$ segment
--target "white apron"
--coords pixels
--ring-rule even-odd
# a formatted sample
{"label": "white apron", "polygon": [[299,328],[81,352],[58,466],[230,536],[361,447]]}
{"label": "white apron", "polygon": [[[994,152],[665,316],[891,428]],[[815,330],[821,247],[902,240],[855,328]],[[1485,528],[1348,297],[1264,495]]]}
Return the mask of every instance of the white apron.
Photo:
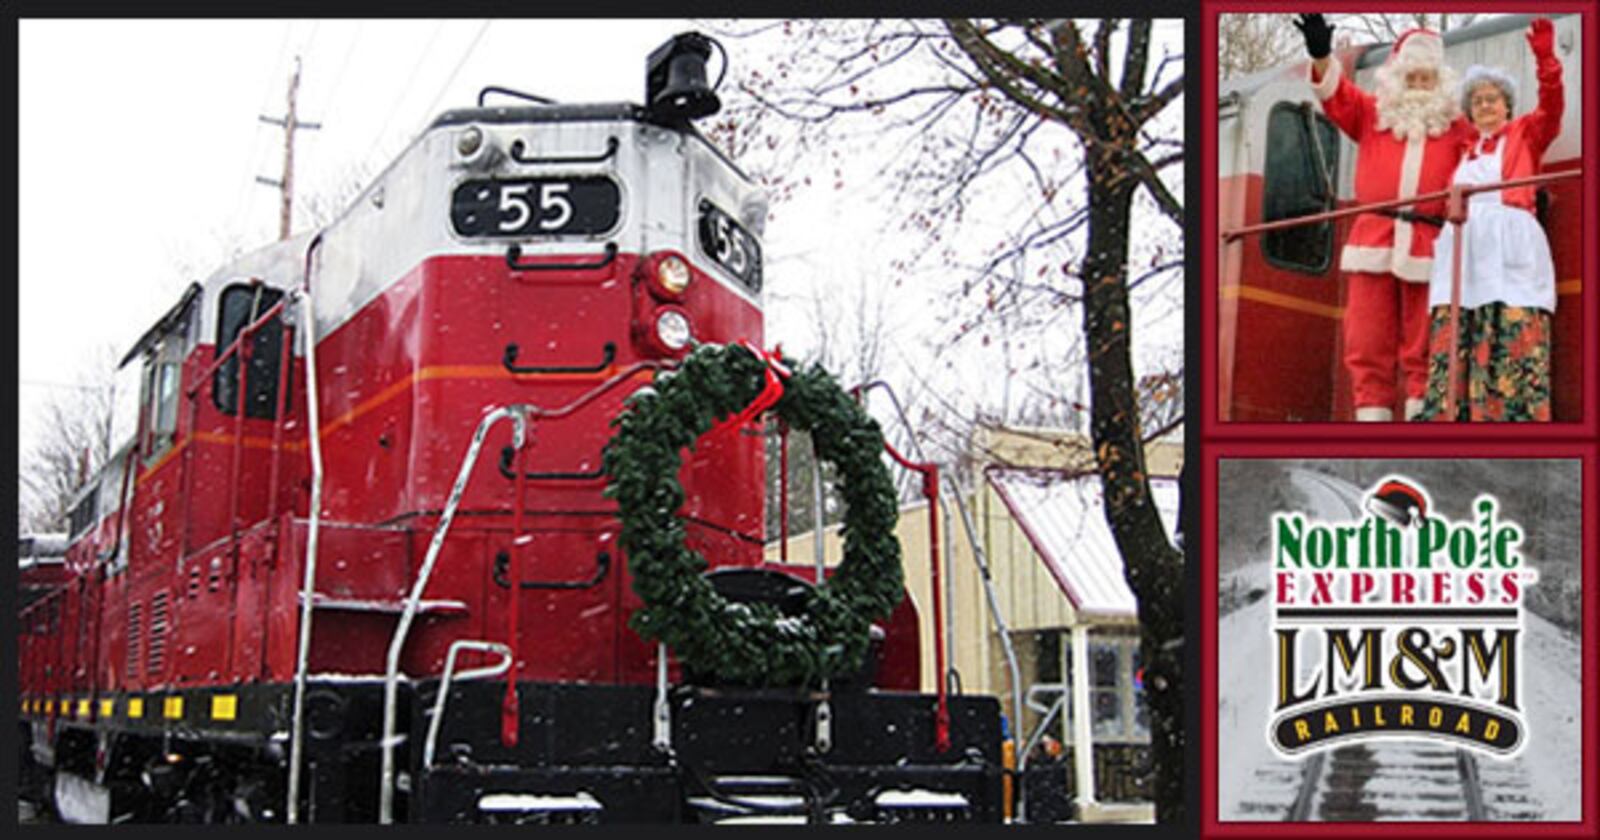
{"label": "white apron", "polygon": [[[1532,212],[1502,204],[1500,190],[1475,193],[1469,199],[1468,220],[1463,224],[1461,307],[1470,309],[1496,302],[1519,307],[1536,307],[1554,313],[1556,301],[1554,269],[1547,237]],[[1449,306],[1452,280],[1451,269],[1455,226],[1447,223],[1435,243],[1429,298],[1430,307]],[[1483,153],[1483,137],[1479,138],[1476,158],[1463,158],[1454,174],[1453,183],[1469,185],[1502,181],[1502,155],[1507,139],[1502,134],[1492,153]]]}

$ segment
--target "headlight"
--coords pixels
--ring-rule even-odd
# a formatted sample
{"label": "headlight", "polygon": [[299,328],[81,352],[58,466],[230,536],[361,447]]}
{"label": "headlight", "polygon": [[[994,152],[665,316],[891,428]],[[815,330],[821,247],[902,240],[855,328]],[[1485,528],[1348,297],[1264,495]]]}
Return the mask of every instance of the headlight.
{"label": "headlight", "polygon": [[680,295],[690,283],[692,278],[688,264],[681,258],[675,255],[669,255],[657,262],[656,271],[656,279],[662,289],[672,295]]}
{"label": "headlight", "polygon": [[459,155],[464,158],[471,158],[482,146],[484,137],[481,130],[475,126],[469,126],[457,136],[457,150]]}
{"label": "headlight", "polygon": [[681,311],[669,309],[661,312],[655,323],[656,335],[663,346],[673,351],[681,350],[687,346],[692,339],[692,332],[688,317]]}

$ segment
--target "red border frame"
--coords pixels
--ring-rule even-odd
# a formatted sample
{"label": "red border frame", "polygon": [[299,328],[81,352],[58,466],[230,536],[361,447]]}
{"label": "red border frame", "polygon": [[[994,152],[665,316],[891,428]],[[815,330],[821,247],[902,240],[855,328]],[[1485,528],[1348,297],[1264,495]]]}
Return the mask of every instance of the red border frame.
{"label": "red border frame", "polygon": [[[1217,759],[1217,583],[1218,551],[1214,533],[1202,541],[1200,600],[1202,628],[1200,717],[1201,755],[1200,829],[1203,837],[1277,837],[1289,835],[1326,838],[1372,836],[1593,838],[1600,835],[1600,726],[1595,723],[1600,694],[1600,656],[1596,656],[1600,619],[1596,590],[1600,585],[1600,533],[1600,493],[1595,493],[1595,482],[1600,476],[1600,449],[1592,442],[1557,442],[1520,443],[1498,442],[1478,444],[1473,455],[1489,459],[1518,458],[1567,458],[1580,460],[1583,522],[1591,523],[1583,532],[1583,609],[1582,652],[1583,742],[1580,749],[1584,778],[1581,822],[1526,822],[1462,823],[1456,822],[1296,823],[1288,830],[1283,822],[1222,822],[1218,820]],[[1218,461],[1224,458],[1306,458],[1329,457],[1459,459],[1462,448],[1449,442],[1404,443],[1378,448],[1358,442],[1332,441],[1220,441],[1209,444],[1201,463],[1200,493],[1204,523],[1216,524],[1218,507]]]}
{"label": "red border frame", "polygon": [[[1274,423],[1221,421],[1218,392],[1218,214],[1211,211],[1219,199],[1214,176],[1217,169],[1217,125],[1214,116],[1217,99],[1217,16],[1223,12],[1304,12],[1305,5],[1273,0],[1202,0],[1200,13],[1201,149],[1204,176],[1201,180],[1201,273],[1202,381],[1201,439],[1272,439],[1355,434],[1354,423]],[[1600,237],[1585,237],[1583,255],[1583,357],[1590,362],[1583,381],[1582,421],[1544,424],[1488,424],[1398,423],[1382,425],[1379,434],[1395,440],[1490,440],[1540,438],[1593,439],[1600,434],[1600,363],[1600,295],[1594,290],[1600,274]],[[1593,85],[1599,78],[1597,28],[1600,9],[1593,1],[1576,0],[1520,5],[1513,0],[1452,0],[1432,3],[1400,2],[1333,2],[1318,10],[1329,12],[1374,11],[1490,11],[1545,14],[1571,12],[1583,13],[1583,77]],[[1594,90],[1584,90],[1583,113],[1584,217],[1591,228],[1600,217],[1600,111]],[[1369,423],[1360,433],[1368,437],[1375,429]]]}
{"label": "red border frame", "polygon": [[[1292,834],[1315,837],[1403,836],[1426,837],[1600,837],[1600,672],[1600,611],[1595,590],[1600,584],[1600,529],[1591,523],[1583,535],[1583,696],[1582,791],[1581,821],[1558,823],[1302,823],[1218,821],[1216,699],[1217,548],[1214,533],[1217,513],[1217,462],[1222,458],[1369,457],[1373,458],[1554,457],[1581,459],[1584,522],[1600,524],[1600,495],[1594,484],[1600,477],[1600,365],[1590,364],[1583,378],[1582,419],[1577,422],[1542,424],[1393,424],[1221,422],[1218,391],[1218,214],[1201,212],[1200,362],[1204,386],[1200,389],[1201,497],[1200,606],[1201,659],[1199,808],[1202,837],[1274,837]],[[1214,115],[1217,99],[1217,16],[1222,12],[1296,12],[1308,9],[1279,0],[1202,0],[1200,15],[1200,100],[1201,206],[1209,212],[1217,203],[1217,126]],[[1583,15],[1583,79],[1598,80],[1600,4],[1587,0],[1522,5],[1512,0],[1461,0],[1433,3],[1348,1],[1332,3],[1322,11],[1507,11],[1529,13],[1577,12]],[[1583,104],[1584,217],[1591,228],[1600,216],[1600,114],[1595,91],[1586,89]],[[1584,359],[1600,362],[1600,296],[1594,285],[1600,274],[1600,237],[1586,237],[1582,260],[1585,284],[1581,295]]]}

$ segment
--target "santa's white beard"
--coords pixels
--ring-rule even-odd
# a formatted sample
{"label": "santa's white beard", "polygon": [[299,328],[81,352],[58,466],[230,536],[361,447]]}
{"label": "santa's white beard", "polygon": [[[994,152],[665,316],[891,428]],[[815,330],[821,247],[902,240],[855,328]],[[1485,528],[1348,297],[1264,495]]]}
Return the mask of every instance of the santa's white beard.
{"label": "santa's white beard", "polygon": [[1376,96],[1379,130],[1392,130],[1400,138],[1410,140],[1437,136],[1444,132],[1457,115],[1458,107],[1453,97],[1446,94],[1441,85],[1431,90],[1404,89],[1383,89],[1382,85]]}

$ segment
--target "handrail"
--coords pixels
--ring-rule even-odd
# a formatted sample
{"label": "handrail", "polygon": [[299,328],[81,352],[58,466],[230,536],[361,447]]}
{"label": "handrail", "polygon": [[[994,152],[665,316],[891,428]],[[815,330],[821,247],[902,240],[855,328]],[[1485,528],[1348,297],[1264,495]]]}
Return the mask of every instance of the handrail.
{"label": "handrail", "polygon": [[[977,537],[971,516],[960,494],[947,490],[961,516],[962,521],[985,592],[987,606],[1001,641],[1003,654],[1007,662],[1014,713],[1019,719],[1013,731],[1019,731],[1023,704],[1020,669],[1009,630],[1000,609],[986,555]],[[898,417],[908,434],[911,448],[918,458],[926,460],[907,417],[892,387],[884,380],[875,380],[856,386],[854,390],[860,395],[873,388],[882,388],[889,397]],[[1025,821],[1026,786],[1017,785],[1018,822]],[[1020,756],[1019,773],[1025,766],[1026,756]],[[940,674],[941,681],[946,680],[946,675]]]}
{"label": "handrail", "polygon": [[[1063,713],[1068,704],[1069,688],[1063,683],[1059,694],[1054,701],[1046,708],[1041,710],[1030,702],[1029,707],[1041,712],[1043,715],[1033,732],[1024,743],[1020,751],[1024,755],[1031,754],[1057,716]],[[1030,694],[1037,688],[1042,688],[1038,683],[1030,688]],[[1019,764],[1019,774],[1026,768]]]}
{"label": "handrail", "polygon": [[780,485],[779,542],[780,564],[788,565],[788,463],[788,426],[780,417],[779,421],[780,455],[779,478]]}
{"label": "handrail", "polygon": [[282,345],[279,363],[279,374],[277,386],[278,406],[275,407],[272,449],[273,456],[269,480],[267,521],[276,519],[278,506],[278,495],[282,456],[282,439],[289,409],[289,370],[292,364],[293,329],[286,322],[282,328]]}
{"label": "handrail", "polygon": [[314,255],[323,241],[320,232],[307,246],[301,289],[294,296],[304,306],[305,328],[307,431],[311,471],[309,517],[301,593],[293,704],[290,762],[287,787],[286,823],[297,823],[299,782],[303,760],[304,709],[312,623],[313,599],[321,519],[321,501],[324,475],[320,439],[319,407],[316,368],[316,340],[313,295],[310,288]]}
{"label": "handrail", "polygon": [[282,297],[257,318],[240,329],[239,333],[231,343],[196,377],[195,382],[184,394],[191,399],[196,396],[206,382],[210,380],[214,373],[237,352],[239,352],[245,340],[266,326],[267,322],[282,312],[291,298],[287,295]]}
{"label": "handrail", "polygon": [[947,752],[950,746],[950,722],[947,695],[944,630],[944,613],[941,589],[940,556],[938,533],[939,491],[939,470],[936,464],[911,462],[885,439],[885,448],[889,455],[904,468],[920,473],[923,479],[923,492],[929,503],[929,517],[932,603],[934,618],[933,625],[936,660],[936,674],[937,706],[935,732],[937,752]]}
{"label": "handrail", "polygon": [[507,344],[503,352],[502,364],[512,374],[563,373],[595,373],[604,371],[614,362],[617,349],[615,342],[607,341],[604,345],[600,362],[589,365],[549,366],[520,366],[516,364],[519,354],[519,345],[515,342]]}
{"label": "handrail", "polygon": [[[546,420],[559,419],[567,416],[643,371],[667,369],[677,366],[673,360],[647,360],[636,361],[617,372],[591,389],[563,405],[553,409],[547,409],[531,404],[524,405],[529,417]],[[524,477],[531,480],[592,480],[604,477],[603,466],[587,472],[527,472]],[[520,473],[510,464],[516,453],[511,446],[502,449],[498,470],[507,480],[516,480]]]}
{"label": "handrail", "polygon": [[520,448],[525,441],[528,407],[519,405],[499,407],[485,415],[477,427],[423,561],[414,581],[388,648],[384,687],[384,717],[380,740],[382,757],[380,784],[380,824],[392,824],[393,818],[395,725],[400,653],[416,612],[419,601],[428,582],[488,431],[496,422],[509,417],[514,421],[514,445]]}
{"label": "handrail", "polygon": [[612,136],[607,139],[605,151],[590,155],[535,157],[524,157],[523,153],[527,148],[525,141],[519,138],[512,143],[509,152],[511,159],[518,163],[532,165],[599,163],[607,160],[616,155],[620,147],[619,138]]}
{"label": "handrail", "polygon": [[508,247],[505,258],[509,269],[520,272],[555,271],[581,271],[605,268],[613,263],[619,252],[618,245],[614,242],[607,242],[601,257],[597,260],[586,262],[551,262],[539,263],[521,262],[522,249],[520,244],[513,244]]}
{"label": "handrail", "polygon": [[1402,198],[1358,204],[1339,209],[1274,221],[1241,226],[1220,231],[1219,236],[1225,243],[1245,236],[1340,219],[1345,217],[1401,207],[1430,201],[1449,200],[1458,195],[1464,198],[1476,193],[1534,185],[1581,176],[1584,171],[1580,168],[1481,185],[1459,185],[1448,189]]}
{"label": "handrail", "polygon": [[[431,717],[424,745],[422,765],[425,769],[433,765],[435,748],[452,679],[464,680],[494,677],[509,670],[514,657],[511,647],[503,643],[473,640],[455,640],[448,649],[445,666],[435,702],[431,712]],[[498,653],[504,658],[496,665],[464,670],[458,676],[453,673],[458,653],[462,650]]]}
{"label": "handrail", "polygon": [[676,366],[677,362],[673,360],[640,360],[629,365],[566,404],[554,409],[546,409],[533,405],[524,405],[529,417],[546,420],[562,418],[593,401],[603,394],[642,371],[668,369]]}

